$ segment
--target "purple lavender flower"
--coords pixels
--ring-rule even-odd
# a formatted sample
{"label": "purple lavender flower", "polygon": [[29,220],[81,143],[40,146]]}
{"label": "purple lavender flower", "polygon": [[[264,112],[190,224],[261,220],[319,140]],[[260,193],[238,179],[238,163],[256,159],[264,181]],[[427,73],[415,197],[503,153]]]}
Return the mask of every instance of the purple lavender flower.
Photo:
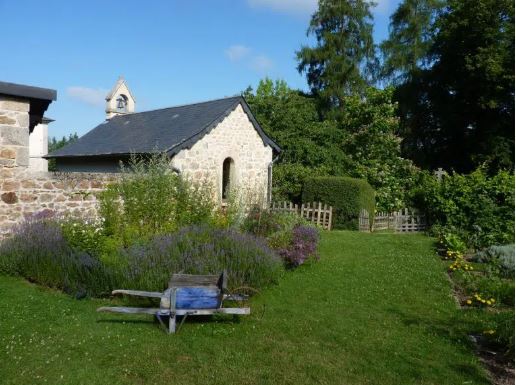
{"label": "purple lavender flower", "polygon": [[279,254],[284,260],[289,267],[296,267],[304,263],[308,258],[312,257],[318,260],[319,256],[317,252],[317,247],[319,239],[319,234],[317,228],[306,226],[295,226],[292,232],[292,239],[290,245],[286,248],[279,250]]}

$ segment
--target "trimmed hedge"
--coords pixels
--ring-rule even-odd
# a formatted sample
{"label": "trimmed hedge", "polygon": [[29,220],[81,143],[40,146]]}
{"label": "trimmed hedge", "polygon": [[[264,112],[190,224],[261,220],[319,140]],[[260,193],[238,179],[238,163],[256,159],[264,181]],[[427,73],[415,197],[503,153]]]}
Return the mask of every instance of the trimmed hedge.
{"label": "trimmed hedge", "polygon": [[354,230],[358,229],[358,217],[361,209],[365,209],[370,212],[370,217],[374,216],[375,202],[375,191],[365,180],[348,177],[312,177],[306,179],[303,187],[302,202],[322,202],[330,205],[334,207],[333,224],[333,228],[338,229],[349,229]]}

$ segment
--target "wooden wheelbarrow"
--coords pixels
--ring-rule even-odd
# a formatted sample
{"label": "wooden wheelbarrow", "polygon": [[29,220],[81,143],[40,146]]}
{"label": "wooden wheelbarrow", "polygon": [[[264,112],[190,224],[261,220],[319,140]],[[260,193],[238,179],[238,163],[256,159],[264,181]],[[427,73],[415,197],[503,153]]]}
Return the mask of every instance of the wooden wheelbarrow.
{"label": "wooden wheelbarrow", "polygon": [[[146,314],[155,315],[161,324],[170,333],[176,333],[176,316],[182,316],[180,327],[187,316],[204,315],[210,315],[218,313],[238,315],[247,315],[251,313],[249,307],[227,308],[222,307],[224,300],[245,301],[248,296],[227,294],[226,281],[226,272],[219,275],[202,275],[174,274],[169,283],[169,288],[162,292],[154,292],[131,290],[113,290],[112,294],[123,294],[140,297],[155,298],[160,298],[160,308],[114,307],[101,307],[96,310],[100,312],[107,312],[129,314]],[[168,316],[168,328],[162,320]]]}

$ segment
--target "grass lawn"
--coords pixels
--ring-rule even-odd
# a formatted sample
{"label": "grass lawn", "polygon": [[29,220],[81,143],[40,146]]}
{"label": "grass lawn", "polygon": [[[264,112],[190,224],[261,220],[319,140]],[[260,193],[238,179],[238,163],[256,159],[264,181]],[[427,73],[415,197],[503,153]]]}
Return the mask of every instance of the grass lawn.
{"label": "grass lawn", "polygon": [[265,291],[252,301],[254,314],[235,323],[231,317],[186,322],[178,335],[168,336],[160,331],[150,316],[128,316],[94,312],[97,306],[109,304],[108,300],[75,300],[63,294],[41,288],[16,278],[0,277],[0,384],[333,384],[489,384],[465,336],[465,318],[455,305],[443,265],[432,250],[432,239],[419,235],[373,234],[334,231],[323,235],[320,262],[287,273],[280,284]]}

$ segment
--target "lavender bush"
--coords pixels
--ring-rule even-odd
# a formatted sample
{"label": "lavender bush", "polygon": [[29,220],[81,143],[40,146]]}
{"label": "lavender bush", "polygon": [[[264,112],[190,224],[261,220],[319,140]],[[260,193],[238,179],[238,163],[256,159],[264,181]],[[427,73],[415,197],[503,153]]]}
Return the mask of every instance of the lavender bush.
{"label": "lavender bush", "polygon": [[109,291],[111,278],[102,264],[86,252],[74,249],[69,245],[63,234],[60,223],[46,213],[36,215],[17,227],[13,236],[0,244],[0,271],[8,274],[22,276],[31,281],[50,287],[58,288],[77,296],[92,295],[99,295]]}
{"label": "lavender bush", "polygon": [[182,272],[192,274],[216,274],[226,269],[228,276],[228,285],[234,288],[242,286],[250,286],[256,288],[261,288],[278,280],[283,270],[280,258],[266,245],[264,241],[249,234],[243,234],[231,229],[216,229],[206,226],[191,226],[182,229],[176,233],[167,235],[157,236],[144,245],[136,245],[127,249],[122,257],[125,262],[122,275],[128,287],[145,290],[161,290],[165,288],[172,273]]}
{"label": "lavender bush", "polygon": [[319,233],[317,229],[311,226],[296,226],[292,231],[292,235],[290,243],[286,247],[279,250],[279,254],[289,267],[296,267],[304,263],[307,259],[312,258],[319,259],[317,252],[317,247],[319,239]]}
{"label": "lavender bush", "polygon": [[299,266],[311,257],[318,259],[317,248],[319,240],[319,234],[318,229],[299,216],[291,213],[277,212],[255,208],[249,214],[242,227],[243,230],[266,238],[269,246],[276,251],[282,258],[286,266],[291,268]]}

